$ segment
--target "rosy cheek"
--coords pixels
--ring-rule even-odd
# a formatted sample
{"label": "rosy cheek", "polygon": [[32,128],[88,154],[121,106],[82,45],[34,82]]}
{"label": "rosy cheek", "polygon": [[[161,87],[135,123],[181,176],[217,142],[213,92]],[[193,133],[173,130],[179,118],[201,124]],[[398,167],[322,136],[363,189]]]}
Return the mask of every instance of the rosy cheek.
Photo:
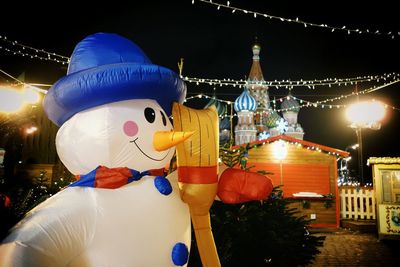
{"label": "rosy cheek", "polygon": [[126,135],[131,137],[136,135],[138,132],[138,126],[135,122],[131,121],[126,121],[123,126],[123,130]]}

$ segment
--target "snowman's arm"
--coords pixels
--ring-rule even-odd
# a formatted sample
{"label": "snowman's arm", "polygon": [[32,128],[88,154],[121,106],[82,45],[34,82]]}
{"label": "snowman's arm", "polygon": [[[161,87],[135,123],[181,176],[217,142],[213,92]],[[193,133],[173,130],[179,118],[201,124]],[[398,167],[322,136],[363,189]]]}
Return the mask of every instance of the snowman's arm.
{"label": "snowman's arm", "polygon": [[273,189],[273,185],[271,179],[266,176],[256,172],[252,172],[234,168],[220,167],[217,196],[222,202],[230,204],[241,203],[249,201],[258,200],[265,200],[271,193]]}
{"label": "snowman's arm", "polygon": [[[218,182],[218,190],[214,200],[221,201],[228,204],[241,203],[254,200],[265,200],[271,193],[273,189],[273,185],[271,179],[266,176],[259,173],[230,168],[224,165],[219,165]],[[178,182],[178,171],[174,171],[168,175],[169,180],[173,182]]]}
{"label": "snowman's arm", "polygon": [[[69,262],[79,255],[91,240],[95,223],[95,214],[89,209],[87,209],[87,203],[77,203],[82,197],[77,198],[73,192],[66,192],[66,194],[58,194],[43,203],[32,211],[13,229],[11,233],[2,243],[0,247],[0,266],[12,266],[16,267],[23,266],[67,266]],[[73,191],[68,189],[60,193],[63,193],[68,190]]]}

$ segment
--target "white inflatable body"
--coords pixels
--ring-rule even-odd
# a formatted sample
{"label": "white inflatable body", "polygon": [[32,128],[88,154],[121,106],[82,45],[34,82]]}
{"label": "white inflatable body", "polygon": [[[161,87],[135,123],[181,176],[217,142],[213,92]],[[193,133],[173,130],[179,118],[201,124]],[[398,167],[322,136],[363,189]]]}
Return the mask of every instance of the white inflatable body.
{"label": "white inflatable body", "polygon": [[[176,175],[172,174],[167,177],[172,186],[172,193],[168,195],[161,194],[155,185],[153,176],[147,176],[117,189],[105,189],[86,187],[69,187],[50,198],[30,212],[13,230],[11,234],[4,240],[0,250],[0,266],[7,266],[143,266],[175,266],[171,255],[175,244],[182,243],[190,249],[191,228],[189,211],[187,206],[180,198]],[[127,100],[104,105],[78,113],[62,125],[57,136],[57,151],[65,166],[75,174],[85,174],[102,164],[108,167],[126,167],[140,171],[165,167],[174,154],[174,148],[159,152],[154,149],[152,144],[154,132],[171,130],[172,126],[161,107],[153,100]],[[152,121],[154,116],[154,121],[149,122],[149,113]]]}
{"label": "white inflatable body", "polygon": [[187,205],[182,202],[179,196],[176,179],[170,180],[173,187],[173,193],[167,196],[160,194],[154,186],[153,177],[145,176],[141,181],[135,182],[118,189],[103,189],[72,187],[57,194],[33,210],[28,216],[4,242],[7,248],[1,256],[2,260],[11,259],[11,263],[0,260],[2,266],[122,266],[175,266],[171,259],[172,247],[180,242],[190,246],[190,220]]}

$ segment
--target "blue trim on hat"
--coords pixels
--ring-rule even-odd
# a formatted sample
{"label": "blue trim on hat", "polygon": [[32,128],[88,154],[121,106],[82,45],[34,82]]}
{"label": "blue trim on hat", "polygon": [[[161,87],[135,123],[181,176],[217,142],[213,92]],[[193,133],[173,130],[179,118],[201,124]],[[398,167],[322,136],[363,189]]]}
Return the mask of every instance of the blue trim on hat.
{"label": "blue trim on hat", "polygon": [[50,120],[59,126],[78,112],[94,107],[114,102],[133,99],[155,99],[170,117],[172,110],[172,104],[174,101],[182,103],[186,95],[186,86],[179,76],[170,70],[156,65],[141,65],[129,63],[119,63],[100,67],[83,71],[66,76],[59,80],[48,92],[44,100],[44,108]]}

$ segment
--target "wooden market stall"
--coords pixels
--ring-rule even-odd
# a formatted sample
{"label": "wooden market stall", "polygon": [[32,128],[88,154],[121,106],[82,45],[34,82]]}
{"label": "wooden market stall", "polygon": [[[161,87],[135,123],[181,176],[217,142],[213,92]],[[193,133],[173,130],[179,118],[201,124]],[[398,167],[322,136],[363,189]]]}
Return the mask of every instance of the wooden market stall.
{"label": "wooden market stall", "polygon": [[[297,208],[300,215],[304,215],[311,220],[310,227],[323,228],[338,228],[340,224],[340,204],[337,179],[338,178],[337,159],[340,157],[346,157],[350,154],[344,151],[284,135],[281,135],[250,143],[253,148],[249,149],[247,166],[254,166],[253,171],[258,170],[264,170],[274,173],[267,176],[272,179],[274,186],[282,185],[283,194],[285,198],[293,199],[295,201],[291,205]],[[282,146],[287,151],[285,158],[276,156],[276,145]]]}
{"label": "wooden market stall", "polygon": [[368,165],[372,165],[373,183],[376,198],[377,212],[377,218],[378,234],[380,239],[386,238],[395,239],[400,239],[400,158],[384,157],[372,157],[368,159]]}

